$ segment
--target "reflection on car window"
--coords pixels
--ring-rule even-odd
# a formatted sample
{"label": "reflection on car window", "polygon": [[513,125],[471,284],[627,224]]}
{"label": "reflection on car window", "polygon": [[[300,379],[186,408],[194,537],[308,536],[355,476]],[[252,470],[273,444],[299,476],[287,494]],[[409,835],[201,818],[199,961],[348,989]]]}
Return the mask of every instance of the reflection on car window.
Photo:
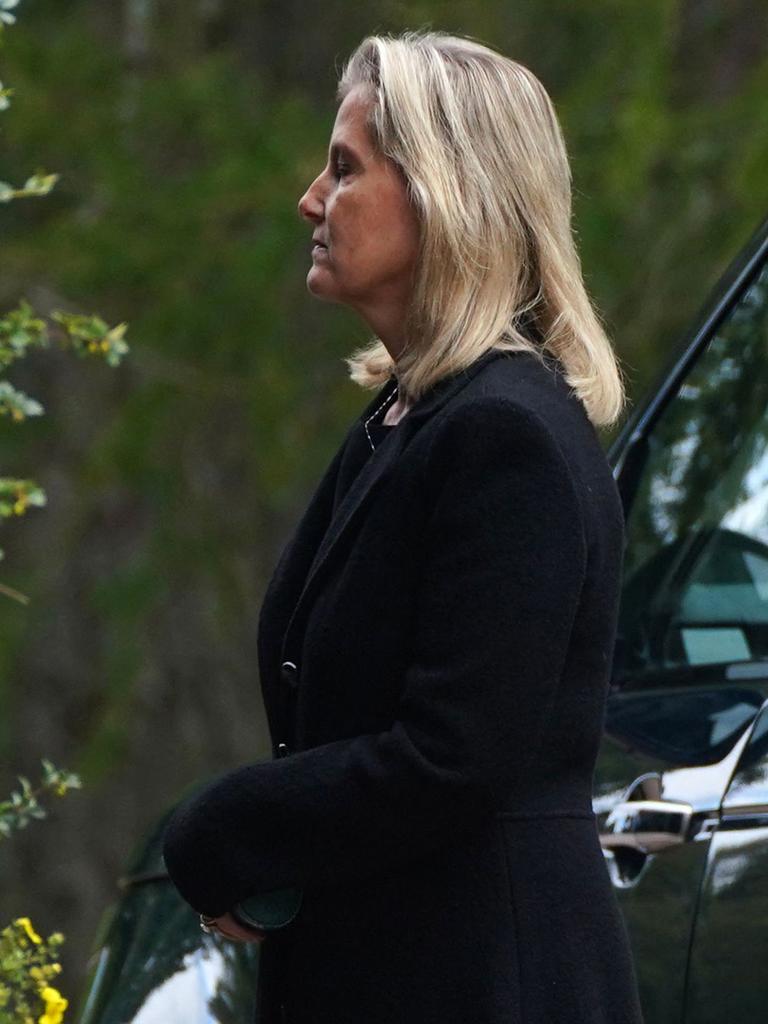
{"label": "reflection on car window", "polygon": [[725,802],[725,806],[736,806],[745,804],[764,805],[768,802],[768,708],[764,708],[756,723],[732,780]]}
{"label": "reflection on car window", "polygon": [[626,692],[612,696],[608,703],[605,727],[608,734],[627,747],[674,765],[705,765],[717,763],[729,753],[736,739],[753,720],[763,701],[763,695],[758,691],[732,686],[670,690],[662,692]]}
{"label": "reflection on car window", "polygon": [[647,679],[661,679],[669,670],[768,660],[768,267],[764,267],[695,365],[676,397],[669,404],[649,437],[649,454],[635,499],[627,515],[627,537],[615,677],[626,687],[648,685]]}

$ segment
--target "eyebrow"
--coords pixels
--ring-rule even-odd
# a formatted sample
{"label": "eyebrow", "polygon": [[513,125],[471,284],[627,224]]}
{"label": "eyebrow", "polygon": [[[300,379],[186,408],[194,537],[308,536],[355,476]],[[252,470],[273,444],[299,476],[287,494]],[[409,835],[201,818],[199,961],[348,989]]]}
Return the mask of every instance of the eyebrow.
{"label": "eyebrow", "polygon": [[357,152],[345,143],[339,142],[335,142],[330,147],[329,155],[331,160],[333,160],[340,156],[345,156],[359,163],[363,162]]}

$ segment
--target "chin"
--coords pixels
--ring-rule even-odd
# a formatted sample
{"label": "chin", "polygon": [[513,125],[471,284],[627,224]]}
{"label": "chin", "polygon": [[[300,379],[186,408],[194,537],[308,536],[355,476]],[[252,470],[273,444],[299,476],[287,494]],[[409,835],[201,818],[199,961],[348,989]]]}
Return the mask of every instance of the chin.
{"label": "chin", "polygon": [[308,290],[313,297],[326,302],[337,303],[342,301],[338,295],[332,285],[322,273],[316,273],[315,268],[311,268],[307,276],[306,284]]}

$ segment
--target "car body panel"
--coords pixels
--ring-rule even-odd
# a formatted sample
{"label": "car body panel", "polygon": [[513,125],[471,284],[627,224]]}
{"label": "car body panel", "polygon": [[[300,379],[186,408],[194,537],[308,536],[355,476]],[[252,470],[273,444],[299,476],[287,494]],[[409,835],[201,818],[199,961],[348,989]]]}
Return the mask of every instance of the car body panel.
{"label": "car body panel", "polygon": [[699,902],[691,951],[685,1020],[686,1024],[719,1024],[724,1020],[736,1022],[758,1021],[764,1019],[768,979],[762,972],[764,964],[768,964],[768,703],[754,723],[721,806],[721,822],[712,837]]}

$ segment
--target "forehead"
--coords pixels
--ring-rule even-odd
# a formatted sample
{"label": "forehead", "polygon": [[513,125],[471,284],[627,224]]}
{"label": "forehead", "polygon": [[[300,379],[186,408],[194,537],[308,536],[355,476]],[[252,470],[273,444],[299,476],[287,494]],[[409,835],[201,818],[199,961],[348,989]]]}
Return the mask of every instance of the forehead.
{"label": "forehead", "polygon": [[331,138],[331,144],[342,143],[347,143],[359,149],[372,150],[372,140],[366,122],[373,101],[365,88],[357,86],[345,97],[338,109]]}

